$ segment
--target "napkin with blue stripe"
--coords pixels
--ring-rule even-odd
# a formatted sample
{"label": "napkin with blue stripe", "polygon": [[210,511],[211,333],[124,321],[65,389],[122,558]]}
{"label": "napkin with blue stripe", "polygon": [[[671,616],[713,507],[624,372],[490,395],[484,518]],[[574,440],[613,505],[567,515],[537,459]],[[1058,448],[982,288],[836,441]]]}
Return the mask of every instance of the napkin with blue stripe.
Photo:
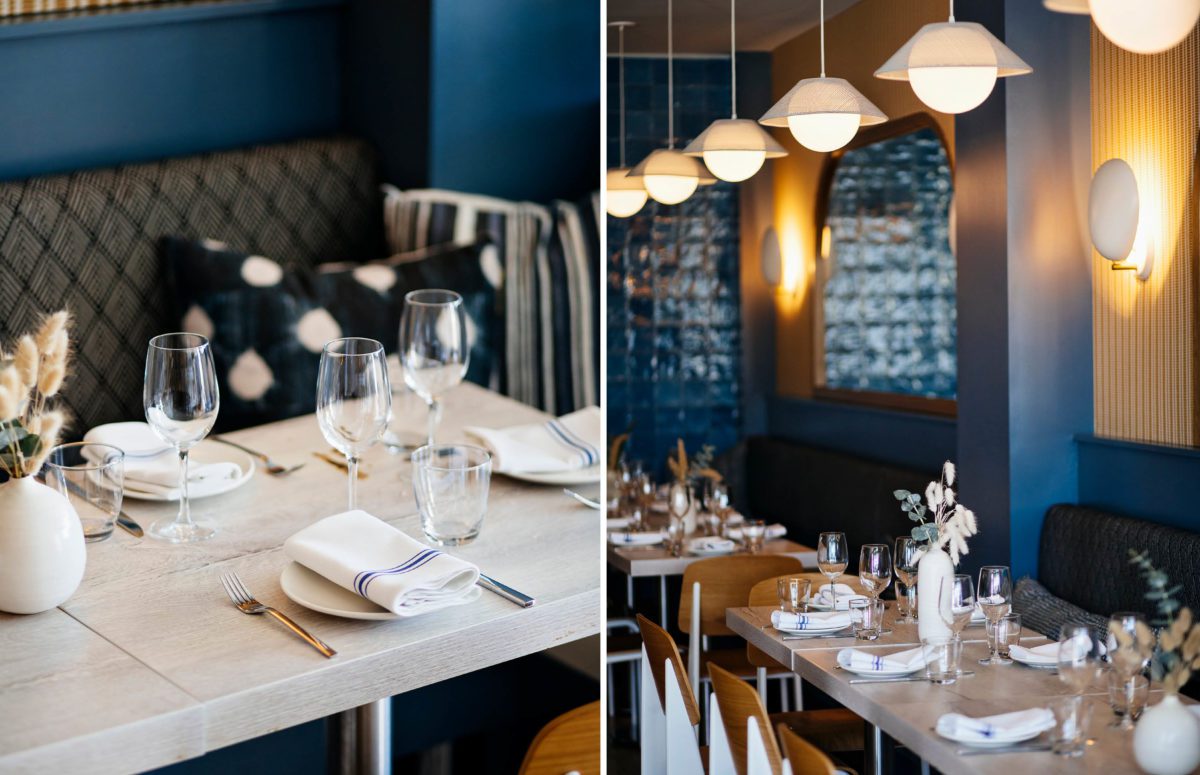
{"label": "napkin with blue stripe", "polygon": [[415,540],[365,511],[353,510],[325,518],[299,531],[286,540],[283,551],[289,558],[338,585],[372,601],[399,616],[408,617],[475,600],[481,592],[475,583],[479,577],[479,569],[472,564],[444,553]]}
{"label": "napkin with blue stripe", "polygon": [[603,432],[602,417],[599,408],[592,406],[549,421],[497,429],[473,426],[465,429],[466,433],[475,439],[491,453],[494,471],[504,473],[551,473],[571,471],[598,465],[602,459]]}
{"label": "napkin with blue stripe", "polygon": [[965,742],[1014,742],[1028,738],[1055,726],[1054,714],[1047,708],[1032,708],[1025,710],[979,718],[975,718],[955,713],[944,714],[937,721],[936,730],[942,736]]}
{"label": "napkin with blue stripe", "polygon": [[799,613],[787,612],[776,609],[771,613],[771,622],[774,629],[793,631],[812,630],[827,631],[850,627],[852,620],[849,612],[821,612]]}
{"label": "napkin with blue stripe", "polygon": [[915,648],[889,654],[882,654],[875,652],[849,648],[838,651],[837,662],[842,668],[858,672],[898,672],[903,670],[913,672],[926,666],[927,660],[925,647],[920,646]]}

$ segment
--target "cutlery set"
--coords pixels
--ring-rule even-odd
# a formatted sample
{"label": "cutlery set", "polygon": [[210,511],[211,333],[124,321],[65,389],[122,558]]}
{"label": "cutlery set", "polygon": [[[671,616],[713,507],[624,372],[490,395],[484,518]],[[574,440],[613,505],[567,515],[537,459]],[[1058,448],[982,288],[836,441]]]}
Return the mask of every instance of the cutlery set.
{"label": "cutlery set", "polygon": [[[851,679],[847,683],[854,684],[889,683],[914,682],[920,682],[929,680],[922,672],[921,674],[895,677],[867,677]],[[974,671],[963,671],[959,677],[969,677],[975,675]]]}

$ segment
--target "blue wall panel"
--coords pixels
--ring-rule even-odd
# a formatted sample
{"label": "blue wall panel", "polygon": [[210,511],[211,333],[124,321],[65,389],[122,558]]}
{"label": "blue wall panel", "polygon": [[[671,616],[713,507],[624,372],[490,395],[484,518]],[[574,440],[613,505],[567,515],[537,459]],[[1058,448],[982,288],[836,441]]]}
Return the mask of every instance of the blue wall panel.
{"label": "blue wall panel", "polygon": [[1079,468],[1078,503],[1137,518],[1200,532],[1200,449],[1162,446],[1106,439],[1082,434],[1077,440]]}

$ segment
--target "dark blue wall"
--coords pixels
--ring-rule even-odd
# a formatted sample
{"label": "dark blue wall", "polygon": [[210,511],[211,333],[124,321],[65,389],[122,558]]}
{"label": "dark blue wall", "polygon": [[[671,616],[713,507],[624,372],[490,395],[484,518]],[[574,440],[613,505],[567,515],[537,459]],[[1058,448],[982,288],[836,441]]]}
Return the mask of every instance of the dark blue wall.
{"label": "dark blue wall", "polygon": [[1078,503],[1101,509],[1200,532],[1200,450],[1193,448],[1171,447],[1105,439],[1082,434],[1078,439]]}

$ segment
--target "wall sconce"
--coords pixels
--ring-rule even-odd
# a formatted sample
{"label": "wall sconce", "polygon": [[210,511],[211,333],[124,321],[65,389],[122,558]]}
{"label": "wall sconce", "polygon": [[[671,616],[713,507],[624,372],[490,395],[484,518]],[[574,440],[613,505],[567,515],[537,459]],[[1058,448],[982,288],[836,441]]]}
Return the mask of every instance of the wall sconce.
{"label": "wall sconce", "polygon": [[773,288],[777,288],[782,280],[782,258],[779,237],[774,227],[769,227],[763,235],[760,250],[760,266],[763,277],[767,284]]}
{"label": "wall sconce", "polygon": [[1102,256],[1112,262],[1111,268],[1115,270],[1134,270],[1140,280],[1147,280],[1153,269],[1154,243],[1148,229],[1140,223],[1140,201],[1136,178],[1130,165],[1121,159],[1110,159],[1097,170],[1091,183],[1089,195],[1089,228],[1093,244]]}

